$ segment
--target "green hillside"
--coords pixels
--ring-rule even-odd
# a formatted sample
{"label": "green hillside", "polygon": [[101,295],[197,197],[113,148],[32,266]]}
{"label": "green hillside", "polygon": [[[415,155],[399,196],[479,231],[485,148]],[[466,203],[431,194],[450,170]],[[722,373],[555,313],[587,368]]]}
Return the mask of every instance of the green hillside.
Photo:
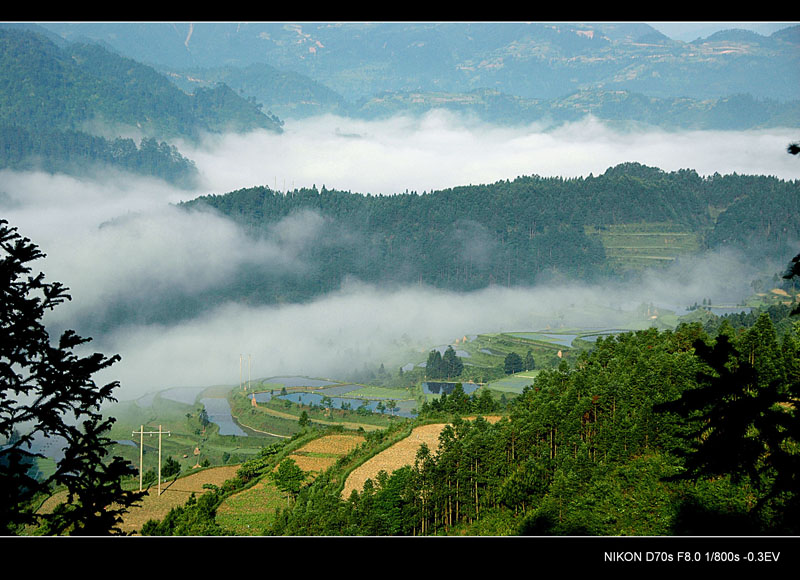
{"label": "green hillside", "polygon": [[[54,171],[79,172],[101,165],[112,166],[129,171],[153,175],[183,184],[189,183],[195,173],[194,165],[164,141],[178,137],[194,139],[203,133],[260,128],[280,131],[280,121],[262,113],[257,105],[243,98],[223,84],[198,89],[193,95],[185,93],[152,68],[120,56],[96,44],[57,44],[45,36],[24,28],[0,26],[0,167]],[[141,143],[136,143],[129,134],[140,134]]]}
{"label": "green hillside", "polygon": [[182,205],[185,209],[210,206],[245,226],[253,237],[269,236],[272,227],[286,217],[308,211],[321,217],[327,234],[305,247],[298,257],[315,266],[315,276],[272,277],[268,272],[249,272],[260,283],[249,297],[266,302],[307,297],[338,288],[346,275],[368,282],[420,283],[456,290],[468,290],[497,285],[527,285],[560,276],[585,281],[641,270],[645,266],[669,265],[678,259],[705,250],[726,247],[742,249],[745,253],[782,262],[794,250],[792,245],[800,233],[798,183],[774,178],[731,175],[702,178],[692,170],[668,172],[634,163],[611,167],[602,175],[570,179],[530,176],[483,185],[466,186],[425,193],[410,192],[386,197],[324,189],[300,189],[283,194],[262,186],[198,198]]}
{"label": "green hillside", "polygon": [[164,76],[152,68],[109,51],[97,44],[76,43],[59,46],[43,36],[28,30],[0,26],[0,122],[35,129],[81,130],[95,122],[100,126],[137,128],[145,135],[164,139],[177,136],[196,137],[201,131],[216,131],[232,128],[263,128],[279,130],[278,124],[261,113],[258,108],[223,85],[202,89],[193,94],[182,92]]}

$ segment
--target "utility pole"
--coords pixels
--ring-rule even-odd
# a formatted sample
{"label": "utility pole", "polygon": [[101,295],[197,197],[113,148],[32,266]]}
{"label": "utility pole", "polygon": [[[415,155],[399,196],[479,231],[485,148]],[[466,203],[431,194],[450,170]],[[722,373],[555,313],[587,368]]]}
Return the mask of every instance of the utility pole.
{"label": "utility pole", "polygon": [[[142,468],[143,464],[143,433],[144,435],[143,427],[141,424],[139,433],[140,435],[140,456],[139,479],[139,485],[140,483],[139,491],[142,491],[143,476],[143,472]],[[136,432],[132,433],[135,434]]]}
{"label": "utility pole", "polygon": [[248,358],[248,383],[247,390],[249,391],[251,387],[251,356],[249,353]]}
{"label": "utility pole", "polygon": [[138,491],[142,491],[143,485],[142,486],[143,466],[143,435],[145,434],[152,435],[157,433],[159,437],[158,468],[158,495],[161,496],[161,467],[162,445],[162,435],[166,434],[171,437],[171,432],[162,430],[161,424],[158,431],[151,431],[145,432],[141,424],[139,432],[134,431],[133,435],[138,433],[140,436],[140,456],[139,479],[140,486]]}

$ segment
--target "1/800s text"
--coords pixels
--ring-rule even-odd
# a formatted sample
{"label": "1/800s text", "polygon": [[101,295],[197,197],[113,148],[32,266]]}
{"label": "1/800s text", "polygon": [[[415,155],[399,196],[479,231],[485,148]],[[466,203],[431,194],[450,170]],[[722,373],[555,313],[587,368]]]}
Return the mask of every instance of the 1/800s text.
{"label": "1/800s text", "polygon": [[604,562],[684,562],[688,563],[695,562],[709,563],[714,562],[746,562],[750,563],[759,562],[778,562],[781,552],[759,551],[747,551],[743,552],[733,551],[679,551],[675,552],[657,551],[606,551],[604,555]]}

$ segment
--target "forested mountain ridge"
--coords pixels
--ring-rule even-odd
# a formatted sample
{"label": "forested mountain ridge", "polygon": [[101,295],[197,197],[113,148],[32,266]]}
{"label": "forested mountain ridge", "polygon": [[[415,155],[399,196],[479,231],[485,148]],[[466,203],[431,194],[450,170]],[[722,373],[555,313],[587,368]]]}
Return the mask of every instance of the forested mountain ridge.
{"label": "forested mountain ridge", "polygon": [[266,63],[254,63],[243,67],[227,66],[223,67],[180,69],[165,69],[166,76],[180,87],[189,92],[193,92],[201,87],[212,86],[221,82],[262,104],[265,110],[269,111],[281,118],[299,119],[328,113],[354,117],[358,114],[353,104],[349,102],[341,95],[321,83],[297,72],[280,70]]}
{"label": "forested mountain ridge", "polygon": [[96,122],[100,126],[137,128],[146,136],[163,139],[178,136],[193,138],[203,131],[264,128],[279,131],[279,123],[265,116],[257,106],[238,96],[229,88],[221,85],[190,95],[180,90],[164,76],[150,67],[111,52],[97,44],[73,43],[60,47],[41,35],[25,29],[0,27],[0,56],[3,106],[0,112],[1,122],[22,124],[30,128],[51,128],[81,130]]}
{"label": "forested mountain ridge", "polygon": [[[0,27],[0,138],[3,144],[0,166],[17,169],[40,168],[56,171],[69,170],[92,164],[106,164],[180,181],[188,180],[194,171],[193,164],[181,156],[174,147],[155,141],[174,137],[197,138],[201,133],[260,128],[280,131],[280,122],[263,114],[257,105],[244,99],[223,84],[198,90],[194,95],[186,94],[153,69],[113,53],[96,44],[57,44],[38,32],[18,27]],[[144,140],[138,149],[132,138],[122,135],[139,134]]]}
{"label": "forested mountain ridge", "polygon": [[679,233],[697,238],[697,250],[733,245],[783,262],[800,234],[799,184],[761,176],[716,175],[702,179],[694,170],[666,172],[634,162],[610,168],[602,175],[568,179],[527,176],[486,185],[472,185],[425,193],[410,192],[384,196],[312,188],[280,193],[265,187],[248,188],[221,195],[204,196],[182,204],[184,208],[210,207],[242,224],[256,237],[269,236],[279,221],[298,216],[315,215],[317,225],[306,230],[310,241],[299,256],[315,265],[315,275],[280,288],[260,283],[261,299],[290,289],[305,295],[336,289],[347,275],[369,282],[423,283],[450,289],[467,290],[493,285],[528,285],[552,276],[586,280],[622,272],[612,266],[602,233],[622,225],[661,224],[661,239]]}
{"label": "forested mountain ridge", "polygon": [[400,114],[419,115],[435,109],[443,109],[473,116],[484,121],[504,125],[530,124],[535,122],[552,125],[579,120],[589,114],[603,121],[659,127],[669,130],[683,129],[700,130],[737,130],[795,126],[800,108],[800,101],[783,102],[765,99],[756,99],[747,93],[701,100],[684,97],[653,97],[625,90],[583,89],[555,98],[541,99],[517,97],[495,89],[474,89],[468,92],[422,91],[384,91],[351,103],[338,93],[299,73],[283,72],[265,64],[253,64],[243,68],[225,67],[210,69],[170,70],[167,74],[177,85],[189,90],[222,82],[248,95],[282,118],[299,119],[325,114],[333,114],[361,119],[378,119]]}

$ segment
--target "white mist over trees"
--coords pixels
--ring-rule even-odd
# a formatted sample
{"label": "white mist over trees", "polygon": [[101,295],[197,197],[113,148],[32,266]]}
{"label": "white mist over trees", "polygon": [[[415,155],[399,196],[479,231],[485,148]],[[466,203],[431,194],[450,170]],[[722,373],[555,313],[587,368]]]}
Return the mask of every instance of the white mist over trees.
{"label": "white mist over trees", "polygon": [[[110,301],[125,305],[134,315],[138,305],[164,301],[171,305],[202,291],[212,291],[237,271],[255,265],[277,271],[308,267],[297,259],[297,248],[326,236],[325,224],[312,214],[293,218],[279,225],[266,240],[254,245],[231,221],[209,212],[179,212],[170,205],[207,194],[260,185],[280,190],[314,186],[376,194],[423,191],[532,175],[565,177],[598,174],[617,163],[634,161],[671,171],[689,167],[700,173],[758,173],[793,179],[800,177],[800,167],[784,148],[795,136],[793,131],[705,132],[639,132],[614,130],[592,119],[543,132],[536,127],[498,128],[438,112],[415,120],[405,117],[368,123],[327,116],[288,124],[282,136],[261,132],[210,137],[198,150],[182,144],[181,151],[196,162],[204,185],[195,191],[180,190],[155,180],[115,175],[95,179],[3,171],[2,212],[22,234],[35,240],[48,256],[41,268],[70,288],[75,299],[49,318],[49,324],[82,332],[81,325],[100,318]],[[582,325],[611,324],[612,320],[588,320],[581,306],[601,303],[606,314],[650,301],[685,305],[725,291],[727,299],[739,298],[749,291],[750,275],[734,254],[706,262],[683,262],[664,279],[655,274],[641,287],[595,288],[573,285],[520,289],[492,288],[466,295],[422,288],[379,288],[352,281],[339,290],[310,302],[267,307],[211,300],[200,316],[170,326],[134,324],[88,332],[102,350],[123,354],[112,378],[121,380],[120,399],[159,387],[235,382],[238,352],[254,352],[255,372],[262,376],[286,373],[330,375],[379,359],[398,347],[424,349],[472,333],[524,328],[553,320],[570,320]]]}

